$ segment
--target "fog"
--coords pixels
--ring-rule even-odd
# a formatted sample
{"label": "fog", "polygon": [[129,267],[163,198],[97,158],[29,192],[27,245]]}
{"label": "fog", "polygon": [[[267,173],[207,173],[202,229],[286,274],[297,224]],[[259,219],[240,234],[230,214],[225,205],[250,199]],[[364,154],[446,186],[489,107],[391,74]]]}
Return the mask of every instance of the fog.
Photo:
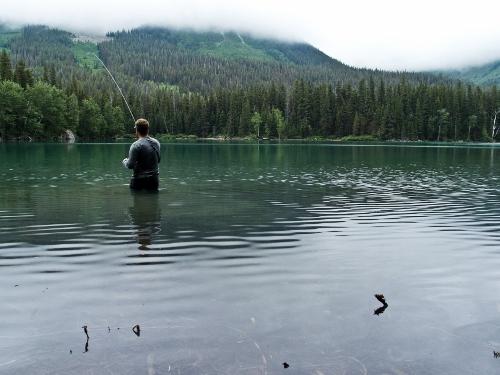
{"label": "fog", "polygon": [[179,28],[232,30],[288,40],[306,41],[331,56],[353,66],[397,70],[421,70],[445,68],[457,68],[489,62],[500,58],[500,1],[482,0],[467,3],[448,0],[423,0],[419,1],[403,0],[346,0],[342,1],[332,0],[255,0],[251,1],[219,0],[204,1],[200,0],[144,0],[140,1],[94,0],[77,1],[65,0],[21,0],[17,1],[0,0],[0,21],[17,24],[41,24],[95,34],[147,25],[165,26]]}

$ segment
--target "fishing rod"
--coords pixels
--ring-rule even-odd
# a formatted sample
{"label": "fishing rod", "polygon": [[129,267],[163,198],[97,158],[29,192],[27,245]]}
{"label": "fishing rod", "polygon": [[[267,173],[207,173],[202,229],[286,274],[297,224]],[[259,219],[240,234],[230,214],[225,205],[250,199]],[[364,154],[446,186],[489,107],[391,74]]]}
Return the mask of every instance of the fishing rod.
{"label": "fishing rod", "polygon": [[135,124],[136,120],[136,119],[124,95],[120,87],[112,74],[104,62],[94,53],[93,55],[99,60],[111,78],[115,84],[123,99],[134,122]]}

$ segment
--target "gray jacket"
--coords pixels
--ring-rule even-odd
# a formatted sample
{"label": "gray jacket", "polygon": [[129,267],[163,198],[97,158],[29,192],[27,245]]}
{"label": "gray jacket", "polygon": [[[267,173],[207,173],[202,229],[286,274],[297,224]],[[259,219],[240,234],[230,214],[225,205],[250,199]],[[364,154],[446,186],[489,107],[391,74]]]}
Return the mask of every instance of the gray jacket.
{"label": "gray jacket", "polygon": [[134,142],[131,146],[129,152],[129,157],[123,160],[123,164],[126,168],[134,170],[133,178],[143,178],[158,175],[158,165],[161,159],[160,152],[160,144],[156,139],[149,137],[142,138]]}

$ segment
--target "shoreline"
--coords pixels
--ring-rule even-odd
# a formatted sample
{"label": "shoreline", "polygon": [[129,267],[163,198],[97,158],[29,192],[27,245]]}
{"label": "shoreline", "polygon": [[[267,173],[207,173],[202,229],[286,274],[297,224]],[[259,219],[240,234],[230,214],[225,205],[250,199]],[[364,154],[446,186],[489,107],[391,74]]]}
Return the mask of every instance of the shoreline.
{"label": "shoreline", "polygon": [[[386,145],[430,146],[495,146],[500,145],[500,142],[476,141],[439,141],[417,140],[401,140],[395,139],[391,140],[369,139],[364,139],[322,138],[305,138],[283,139],[281,140],[272,138],[270,139],[265,138],[259,139],[240,137],[225,138],[223,137],[170,137],[165,139],[160,136],[155,138],[162,143],[166,144],[171,143],[205,143],[250,144],[286,144],[292,145],[295,144],[323,144],[379,146]],[[133,137],[119,137],[121,138],[93,140],[78,139],[73,142],[67,142],[60,140],[32,140],[28,141],[24,140],[0,140],[0,145],[5,144],[38,144],[42,143],[58,145],[93,144],[129,144],[137,139]]]}

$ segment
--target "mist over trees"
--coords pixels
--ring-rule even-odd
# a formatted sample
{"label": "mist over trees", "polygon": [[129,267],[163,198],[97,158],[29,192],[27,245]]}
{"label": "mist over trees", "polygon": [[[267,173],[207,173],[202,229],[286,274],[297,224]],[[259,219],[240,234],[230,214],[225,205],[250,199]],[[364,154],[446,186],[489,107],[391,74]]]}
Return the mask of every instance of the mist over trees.
{"label": "mist over trees", "polygon": [[[484,89],[456,81],[448,81],[422,74],[385,72],[351,68],[322,54],[310,46],[255,40],[245,36],[245,46],[231,35],[180,33],[159,29],[140,29],[134,31],[109,34],[112,39],[98,44],[96,51],[111,69],[122,87],[136,117],[147,117],[150,121],[152,134],[239,137],[263,137],[280,139],[317,137],[334,138],[369,136],[376,139],[430,140],[434,141],[491,140],[491,115],[499,107],[500,101],[496,87]],[[28,27],[8,44],[10,55],[4,49],[0,54],[0,138],[5,139],[56,139],[66,128],[74,131],[80,138],[92,140],[106,139],[132,132],[132,121],[112,82],[96,61],[84,64],[78,59],[71,33],[40,27]]]}

